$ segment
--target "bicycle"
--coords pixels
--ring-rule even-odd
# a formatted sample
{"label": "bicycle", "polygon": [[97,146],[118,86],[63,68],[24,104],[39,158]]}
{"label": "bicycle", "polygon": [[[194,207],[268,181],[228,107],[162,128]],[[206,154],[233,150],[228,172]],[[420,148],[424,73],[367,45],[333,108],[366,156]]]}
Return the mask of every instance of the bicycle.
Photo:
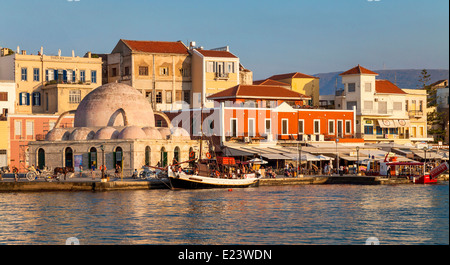
{"label": "bicycle", "polygon": [[138,178],[141,179],[147,179],[152,178],[158,173],[155,171],[153,171],[149,169],[150,168],[146,166],[142,166],[143,170],[140,171],[138,175]]}

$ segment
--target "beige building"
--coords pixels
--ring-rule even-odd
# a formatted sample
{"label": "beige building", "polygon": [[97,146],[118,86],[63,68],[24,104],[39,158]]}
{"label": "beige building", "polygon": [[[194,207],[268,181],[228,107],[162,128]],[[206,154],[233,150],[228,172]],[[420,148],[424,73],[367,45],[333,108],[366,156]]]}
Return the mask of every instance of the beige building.
{"label": "beige building", "polygon": [[108,83],[115,82],[125,83],[139,90],[151,103],[154,110],[159,110],[163,111],[177,109],[190,106],[191,100],[191,57],[188,48],[180,41],[174,42],[125,40],[121,39],[116,45],[112,52],[107,57],[107,64]]}
{"label": "beige building", "polygon": [[102,62],[100,58],[91,58],[89,52],[87,57],[77,57],[72,50],[72,56],[61,56],[60,50],[57,55],[47,55],[43,53],[43,48],[35,55],[29,54],[24,50],[20,51],[19,46],[15,54],[0,56],[0,79],[7,80],[11,80],[16,83],[15,92],[15,113],[22,114],[32,114],[36,113],[47,114],[61,113],[70,110],[75,109],[86,94],[101,84],[101,76]]}

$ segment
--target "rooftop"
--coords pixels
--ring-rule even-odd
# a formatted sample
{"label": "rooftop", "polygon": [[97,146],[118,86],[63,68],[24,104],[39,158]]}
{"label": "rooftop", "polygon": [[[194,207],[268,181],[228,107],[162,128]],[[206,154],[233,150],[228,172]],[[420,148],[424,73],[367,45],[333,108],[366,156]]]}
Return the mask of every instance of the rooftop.
{"label": "rooftop", "polygon": [[230,52],[228,51],[208,50],[203,50],[197,49],[195,50],[204,56],[207,57],[215,57],[232,58],[239,58]]}
{"label": "rooftop", "polygon": [[319,77],[317,77],[301,73],[297,72],[292,72],[294,73],[290,73],[274,75],[268,78],[268,79],[277,80],[287,79],[294,78],[308,78],[319,79]]}
{"label": "rooftop", "polygon": [[301,100],[310,99],[311,97],[302,94],[280,86],[262,85],[238,85],[222,91],[207,97],[209,99],[242,99],[246,98],[251,99],[282,99],[294,101],[295,100]]}
{"label": "rooftop", "polygon": [[379,74],[363,67],[358,64],[357,66],[346,71],[338,75],[341,75],[339,76],[347,75],[362,74],[366,74],[377,75]]}
{"label": "rooftop", "polygon": [[160,41],[145,41],[131,40],[127,40],[121,39],[131,50],[136,51],[150,53],[166,53],[185,54],[189,54],[188,49],[181,41],[174,42]]}
{"label": "rooftop", "polygon": [[375,88],[376,93],[380,93],[399,94],[407,94],[406,92],[401,89],[391,82],[387,80],[376,80],[375,87]]}

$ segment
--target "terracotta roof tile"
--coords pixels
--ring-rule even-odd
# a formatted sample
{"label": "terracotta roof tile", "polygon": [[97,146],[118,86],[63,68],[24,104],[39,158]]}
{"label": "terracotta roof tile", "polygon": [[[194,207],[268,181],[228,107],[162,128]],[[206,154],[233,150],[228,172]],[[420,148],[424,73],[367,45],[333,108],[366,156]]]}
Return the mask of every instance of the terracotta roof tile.
{"label": "terracotta roof tile", "polygon": [[151,53],[166,53],[185,54],[189,54],[188,49],[181,41],[176,42],[156,41],[145,41],[129,40],[125,40],[121,39],[128,47],[134,51],[146,52]]}
{"label": "terracotta roof tile", "polygon": [[222,91],[207,97],[209,99],[237,99],[242,98],[265,99],[282,99],[297,100],[310,99],[311,97],[302,94],[280,86],[258,85],[238,85]]}
{"label": "terracotta roof tile", "polygon": [[377,80],[376,79],[375,88],[376,93],[381,93],[400,94],[408,94],[405,92],[401,89],[391,82],[387,80]]}
{"label": "terracotta roof tile", "polygon": [[222,51],[208,50],[198,50],[198,49],[196,50],[204,56],[207,57],[219,57],[234,58],[238,58],[238,57],[234,55],[230,52],[226,51]]}
{"label": "terracotta roof tile", "polygon": [[301,73],[297,72],[292,72],[294,73],[290,73],[274,75],[268,78],[269,79],[275,80],[279,80],[291,78],[310,78],[319,79],[319,77],[317,77]]}
{"label": "terracotta roof tile", "polygon": [[376,73],[370,70],[363,67],[362,67],[358,64],[357,66],[344,72],[338,75],[340,75],[340,76],[344,75],[361,74],[369,74],[378,75],[378,73]]}
{"label": "terracotta roof tile", "polygon": [[264,79],[266,80],[261,80],[253,81],[253,85],[266,85],[279,86],[283,86],[290,87],[290,84],[274,80],[270,79]]}

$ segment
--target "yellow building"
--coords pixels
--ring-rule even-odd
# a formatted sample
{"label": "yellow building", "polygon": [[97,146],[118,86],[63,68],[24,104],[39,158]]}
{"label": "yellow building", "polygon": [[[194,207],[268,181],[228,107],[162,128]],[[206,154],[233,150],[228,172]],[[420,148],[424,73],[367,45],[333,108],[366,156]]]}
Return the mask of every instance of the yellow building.
{"label": "yellow building", "polygon": [[107,65],[108,83],[117,82],[128,84],[139,90],[152,104],[152,109],[161,111],[168,110],[179,109],[190,106],[191,98],[191,57],[188,48],[180,41],[175,42],[157,41],[146,41],[128,40],[120,39],[111,53],[107,55]]}
{"label": "yellow building", "polygon": [[15,113],[20,114],[31,114],[38,113],[53,114],[75,109],[84,96],[93,89],[101,85],[102,62],[101,58],[91,58],[90,53],[85,57],[77,57],[72,51],[72,56],[61,56],[59,50],[58,55],[47,55],[43,54],[43,49],[36,55],[29,54],[24,50],[20,51],[18,48],[16,53],[0,57],[0,79],[9,80],[13,80],[16,84],[16,92]]}
{"label": "yellow building", "polygon": [[401,89],[407,93],[405,101],[405,109],[408,113],[410,122],[409,135],[410,140],[414,142],[428,141],[432,141],[433,139],[428,137],[427,132],[427,93],[425,89]]}
{"label": "yellow building", "polygon": [[229,51],[227,46],[226,48],[213,50],[192,49],[192,100],[193,98],[192,107],[197,108],[201,107],[203,102],[204,107],[210,108],[214,107],[214,102],[206,99],[206,98],[211,95],[219,92],[239,84],[240,80],[240,71],[239,58],[230,52]]}
{"label": "yellow building", "polygon": [[272,76],[267,79],[279,81],[290,85],[292,90],[305,95],[311,97],[311,105],[315,106],[319,106],[319,78],[309,75],[297,72],[292,73],[282,74]]}
{"label": "yellow building", "polygon": [[0,117],[0,167],[3,167],[8,165],[8,161],[9,141],[9,122],[4,118]]}

